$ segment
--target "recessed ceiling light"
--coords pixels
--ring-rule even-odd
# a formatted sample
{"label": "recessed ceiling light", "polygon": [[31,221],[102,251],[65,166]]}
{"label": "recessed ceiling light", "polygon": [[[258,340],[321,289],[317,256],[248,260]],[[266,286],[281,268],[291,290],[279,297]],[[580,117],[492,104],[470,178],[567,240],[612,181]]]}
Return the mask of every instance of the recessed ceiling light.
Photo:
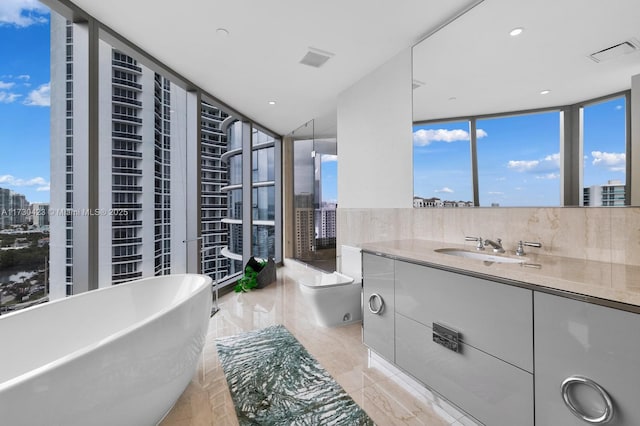
{"label": "recessed ceiling light", "polygon": [[516,36],[520,35],[523,31],[524,30],[522,27],[518,27],[513,29],[512,29],[509,34],[511,36]]}
{"label": "recessed ceiling light", "polygon": [[454,96],[450,97],[447,99],[450,101],[454,101],[458,98]]}
{"label": "recessed ceiling light", "polygon": [[550,93],[550,90],[545,90],[547,89],[543,90],[539,93],[542,95],[545,95]]}
{"label": "recessed ceiling light", "polygon": [[217,28],[216,31],[217,35],[221,37],[226,37],[229,35],[229,31],[227,29],[223,28]]}
{"label": "recessed ceiling light", "polygon": [[269,101],[268,104],[270,105],[274,105],[277,103],[274,101]]}

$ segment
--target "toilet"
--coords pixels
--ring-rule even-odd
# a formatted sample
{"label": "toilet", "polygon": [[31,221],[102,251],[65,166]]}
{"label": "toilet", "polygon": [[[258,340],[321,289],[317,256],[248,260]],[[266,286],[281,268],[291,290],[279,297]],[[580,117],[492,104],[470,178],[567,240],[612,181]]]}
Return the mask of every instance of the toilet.
{"label": "toilet", "polygon": [[341,248],[342,252],[341,263],[341,272],[311,274],[298,280],[301,291],[311,306],[316,323],[322,326],[331,327],[353,323],[362,320],[362,283],[361,252],[360,248],[342,245]]}

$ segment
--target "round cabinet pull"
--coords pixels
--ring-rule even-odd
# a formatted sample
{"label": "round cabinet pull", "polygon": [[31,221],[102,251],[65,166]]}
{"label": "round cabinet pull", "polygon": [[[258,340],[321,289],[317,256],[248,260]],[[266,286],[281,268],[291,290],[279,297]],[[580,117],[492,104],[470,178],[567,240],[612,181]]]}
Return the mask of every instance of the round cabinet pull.
{"label": "round cabinet pull", "polygon": [[[561,389],[563,399],[565,404],[574,415],[586,422],[593,424],[607,424],[613,417],[614,414],[612,401],[607,391],[594,381],[588,378],[580,376],[572,376],[567,378],[562,382]],[[574,405],[569,396],[569,392],[572,386],[577,384],[582,384],[590,387],[598,392],[602,398],[605,404],[605,409],[601,416],[597,417],[590,417],[578,410]]]}
{"label": "round cabinet pull", "polygon": [[[383,311],[384,307],[385,306],[384,301],[380,295],[376,293],[373,293],[369,298],[368,303],[368,307],[370,312],[374,314],[378,314],[378,315]],[[374,308],[374,303],[375,299],[379,299],[379,304],[378,309]]]}

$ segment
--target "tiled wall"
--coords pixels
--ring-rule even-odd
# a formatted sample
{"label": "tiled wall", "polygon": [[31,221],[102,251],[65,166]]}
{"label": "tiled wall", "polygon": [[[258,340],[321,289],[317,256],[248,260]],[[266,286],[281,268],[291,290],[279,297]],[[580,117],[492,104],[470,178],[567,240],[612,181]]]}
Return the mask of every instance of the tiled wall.
{"label": "tiled wall", "polygon": [[338,253],[341,244],[349,245],[375,241],[414,238],[432,240],[455,244],[466,244],[473,248],[473,243],[464,241],[465,236],[475,236],[492,239],[502,238],[505,249],[514,251],[519,240],[542,242],[542,249],[528,248],[541,254],[553,255],[608,262],[640,265],[640,207],[623,208],[476,208],[370,209],[338,209],[337,237]]}

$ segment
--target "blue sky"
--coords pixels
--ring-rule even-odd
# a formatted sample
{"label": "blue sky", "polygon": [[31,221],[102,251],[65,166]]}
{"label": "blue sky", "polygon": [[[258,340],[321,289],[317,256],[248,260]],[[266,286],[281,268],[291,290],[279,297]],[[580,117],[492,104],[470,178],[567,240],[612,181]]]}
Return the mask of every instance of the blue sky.
{"label": "blue sky", "polygon": [[[549,206],[560,205],[560,177],[559,112],[549,112],[522,116],[502,117],[477,121],[478,182],[480,206],[489,206],[494,203],[503,206]],[[459,201],[472,201],[470,153],[468,121],[414,126],[414,194],[423,198],[437,197],[444,200]],[[583,186],[606,184],[610,180],[625,180],[625,98],[615,99],[585,107],[584,144],[584,163]]]}
{"label": "blue sky", "polygon": [[322,201],[327,202],[337,203],[337,156],[333,155],[325,155],[322,155],[321,168],[321,173],[322,181],[321,179],[322,191]]}
{"label": "blue sky", "polygon": [[7,188],[26,195],[29,202],[48,202],[50,197],[49,193],[50,171],[50,110],[49,106],[50,64],[50,39],[49,14],[48,9],[35,0],[0,0],[0,44],[2,48],[0,63],[0,187]]}

